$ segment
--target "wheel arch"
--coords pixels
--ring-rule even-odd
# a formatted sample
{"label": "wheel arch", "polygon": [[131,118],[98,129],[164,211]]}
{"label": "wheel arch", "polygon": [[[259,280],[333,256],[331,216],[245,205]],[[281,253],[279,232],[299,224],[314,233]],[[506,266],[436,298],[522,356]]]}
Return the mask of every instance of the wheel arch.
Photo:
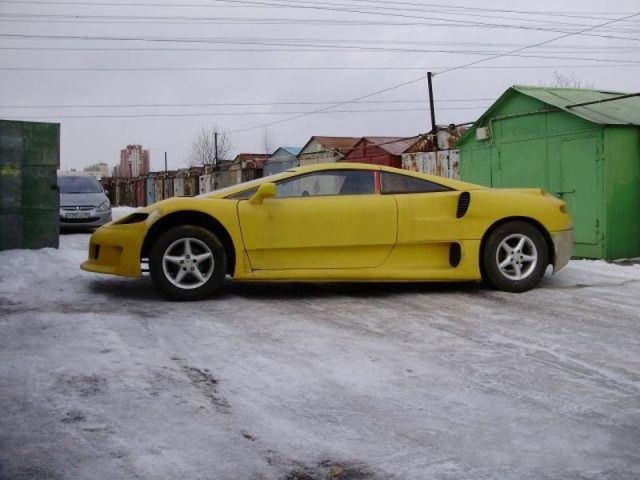
{"label": "wheel arch", "polygon": [[485,272],[482,263],[482,257],[487,239],[488,239],[492,232],[500,226],[513,221],[520,221],[528,223],[538,229],[542,234],[548,247],[549,257],[549,264],[553,265],[555,258],[555,251],[553,241],[549,232],[542,223],[530,217],[522,216],[509,216],[496,221],[492,224],[489,227],[485,232],[482,238],[480,246],[480,253],[479,257],[480,261],[480,268],[484,277]]}
{"label": "wheel arch", "polygon": [[181,210],[169,214],[161,218],[151,226],[144,239],[141,249],[141,258],[148,258],[151,247],[154,241],[165,232],[174,227],[186,225],[195,225],[206,229],[214,234],[221,242],[227,255],[227,273],[233,275],[235,270],[236,254],[232,238],[225,227],[217,219],[206,213],[194,210]]}

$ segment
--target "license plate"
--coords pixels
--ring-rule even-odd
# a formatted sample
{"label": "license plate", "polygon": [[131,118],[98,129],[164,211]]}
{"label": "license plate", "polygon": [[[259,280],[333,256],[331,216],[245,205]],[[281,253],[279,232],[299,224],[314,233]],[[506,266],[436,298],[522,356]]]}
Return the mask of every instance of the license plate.
{"label": "license plate", "polygon": [[71,213],[66,213],[66,218],[75,219],[89,218],[90,216],[90,212],[69,212]]}

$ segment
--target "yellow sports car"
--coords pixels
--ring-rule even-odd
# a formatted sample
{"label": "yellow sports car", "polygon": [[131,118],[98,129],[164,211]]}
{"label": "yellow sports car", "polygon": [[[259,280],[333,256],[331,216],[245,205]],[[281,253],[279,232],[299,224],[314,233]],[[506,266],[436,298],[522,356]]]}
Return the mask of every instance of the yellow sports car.
{"label": "yellow sports car", "polygon": [[512,292],[526,291],[538,283],[550,264],[555,272],[567,263],[573,251],[572,221],[563,202],[540,189],[493,189],[444,178],[380,166],[349,163],[337,163],[295,168],[278,174],[195,197],[176,197],[156,203],[100,228],[91,237],[88,260],[81,265],[86,271],[140,278],[145,262],[156,287],[173,300],[191,300],[209,297],[221,287],[227,274],[235,281],[298,281],[331,282],[373,281],[485,281],[496,288]]}

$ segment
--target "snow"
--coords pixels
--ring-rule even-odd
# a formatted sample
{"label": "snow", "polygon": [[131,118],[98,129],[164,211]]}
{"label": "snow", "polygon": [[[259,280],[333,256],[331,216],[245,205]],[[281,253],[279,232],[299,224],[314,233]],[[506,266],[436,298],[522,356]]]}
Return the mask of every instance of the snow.
{"label": "snow", "polygon": [[125,206],[121,206],[119,207],[113,207],[112,210],[112,217],[114,221],[122,218],[127,215],[128,215],[138,209],[131,207]]}
{"label": "snow", "polygon": [[[149,479],[327,479],[332,466],[342,466],[341,479],[631,479],[640,477],[640,314],[640,264],[617,265],[599,261],[573,261],[555,276],[548,275],[538,289],[518,295],[492,291],[476,285],[243,285],[228,283],[218,298],[195,303],[172,303],[161,298],[148,279],[134,280],[82,272],[77,266],[86,258],[89,234],[62,235],[60,249],[0,251],[0,478]],[[126,213],[114,208],[114,216]]]}

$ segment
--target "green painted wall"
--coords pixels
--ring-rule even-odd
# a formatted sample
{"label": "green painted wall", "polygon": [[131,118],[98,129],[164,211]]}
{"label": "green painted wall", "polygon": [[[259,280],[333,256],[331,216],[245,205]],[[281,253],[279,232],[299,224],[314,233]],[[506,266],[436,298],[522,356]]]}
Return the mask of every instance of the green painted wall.
{"label": "green painted wall", "polygon": [[540,187],[564,199],[574,219],[576,243],[575,255],[579,257],[612,259],[640,256],[640,161],[640,129],[633,127],[607,127],[589,122],[566,112],[557,110],[538,100],[513,91],[495,106],[482,126],[490,126],[492,134],[489,140],[478,141],[475,137],[475,129],[459,143],[461,158],[460,172],[462,180],[494,187]]}
{"label": "green painted wall", "polygon": [[58,247],[59,235],[59,195],[57,187],[57,171],[59,164],[60,124],[10,121],[0,120],[0,249]]}
{"label": "green painted wall", "polygon": [[640,129],[635,127],[609,127],[605,129],[604,139],[605,161],[605,188],[606,196],[605,217],[607,237],[606,242],[606,258],[634,258],[640,256]]}

